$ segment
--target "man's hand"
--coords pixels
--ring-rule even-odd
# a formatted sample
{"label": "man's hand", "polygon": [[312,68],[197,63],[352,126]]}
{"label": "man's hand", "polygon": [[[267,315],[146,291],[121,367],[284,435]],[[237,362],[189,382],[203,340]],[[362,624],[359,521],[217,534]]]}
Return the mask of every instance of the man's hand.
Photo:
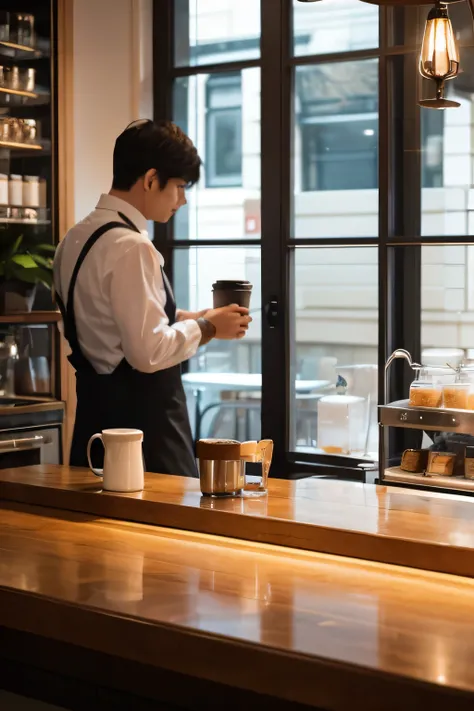
{"label": "man's hand", "polygon": [[208,310],[205,314],[205,319],[211,323],[215,328],[215,338],[223,340],[241,339],[245,336],[252,319],[249,315],[249,309],[234,304],[229,306]]}

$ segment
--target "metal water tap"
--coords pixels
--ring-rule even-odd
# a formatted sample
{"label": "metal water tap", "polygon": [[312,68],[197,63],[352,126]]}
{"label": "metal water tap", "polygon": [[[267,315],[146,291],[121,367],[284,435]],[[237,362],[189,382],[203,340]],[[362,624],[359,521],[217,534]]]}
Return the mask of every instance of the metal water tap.
{"label": "metal water tap", "polygon": [[414,370],[419,370],[423,366],[418,363],[413,361],[411,355],[407,350],[403,349],[396,349],[390,356],[386,362],[385,367],[385,387],[384,398],[383,400],[385,405],[387,404],[388,388],[388,370],[394,360],[399,359],[405,359],[408,363],[409,367]]}

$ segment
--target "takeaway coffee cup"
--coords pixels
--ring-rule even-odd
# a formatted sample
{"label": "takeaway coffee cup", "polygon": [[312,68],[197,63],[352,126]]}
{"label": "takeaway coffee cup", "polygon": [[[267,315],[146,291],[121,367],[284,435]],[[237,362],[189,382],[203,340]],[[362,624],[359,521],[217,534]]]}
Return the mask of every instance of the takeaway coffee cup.
{"label": "takeaway coffee cup", "polygon": [[213,285],[213,304],[214,308],[220,308],[231,304],[235,304],[249,309],[252,289],[252,285],[249,281],[241,280],[218,280]]}

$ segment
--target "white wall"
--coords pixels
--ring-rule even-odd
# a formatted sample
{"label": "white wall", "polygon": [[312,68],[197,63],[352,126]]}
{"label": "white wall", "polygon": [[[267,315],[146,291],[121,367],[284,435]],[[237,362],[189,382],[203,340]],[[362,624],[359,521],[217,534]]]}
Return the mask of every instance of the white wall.
{"label": "white wall", "polygon": [[78,221],[93,209],[101,193],[110,189],[112,174],[112,157],[114,142],[117,136],[131,121],[150,114],[152,91],[151,41],[152,23],[151,0],[75,0],[74,5],[73,29],[74,33],[74,146],[75,216]]}

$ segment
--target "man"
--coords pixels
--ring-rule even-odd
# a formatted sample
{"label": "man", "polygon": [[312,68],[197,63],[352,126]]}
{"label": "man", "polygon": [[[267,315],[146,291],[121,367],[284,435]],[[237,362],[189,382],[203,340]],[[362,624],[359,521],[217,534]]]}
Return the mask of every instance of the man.
{"label": "man", "polygon": [[251,320],[247,309],[234,306],[194,313],[177,311],[171,287],[163,269],[163,259],[146,234],[147,220],[166,223],[186,201],[185,189],[199,181],[201,161],[192,142],[175,124],[165,121],[155,123],[145,120],[132,123],[116,140],[113,159],[113,184],[109,193],[101,197],[94,211],[69,231],[57,250],[54,266],[54,282],[57,301],[62,311],[64,334],[71,348],[69,359],[76,371],[77,407],[70,462],[74,466],[87,466],[86,449],[90,435],[107,428],[135,428],[143,430],[145,464],[148,471],[197,477],[190,426],[181,376],[180,364],[195,354],[199,346],[208,343],[212,338],[237,339],[244,336]]}

